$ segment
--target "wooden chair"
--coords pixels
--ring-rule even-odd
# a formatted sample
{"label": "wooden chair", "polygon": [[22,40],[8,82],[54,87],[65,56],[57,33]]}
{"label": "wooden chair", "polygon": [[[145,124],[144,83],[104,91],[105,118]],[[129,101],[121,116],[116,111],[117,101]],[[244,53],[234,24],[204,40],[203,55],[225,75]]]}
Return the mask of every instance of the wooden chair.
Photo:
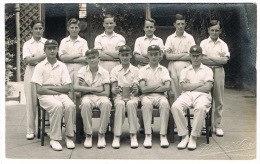
{"label": "wooden chair", "polygon": [[[45,128],[46,126],[50,126],[49,119],[46,119],[46,110],[40,106],[39,100],[37,97],[38,116],[38,120],[37,122],[38,126],[38,130],[37,137],[39,139],[41,139],[41,146],[44,146],[44,139],[45,135],[48,135],[45,132]],[[60,121],[62,122],[61,125],[61,131],[62,129],[63,125],[65,128],[65,124],[63,123],[63,119]]]}
{"label": "wooden chair", "polygon": [[[212,137],[213,130],[212,121],[211,122],[212,118],[212,109],[213,103],[213,99],[212,97],[211,106],[211,107],[209,111],[206,115],[205,120],[205,127],[203,127],[202,132],[206,132],[206,141],[208,145],[209,143],[209,137]],[[192,128],[191,123],[191,119],[195,118],[194,117],[194,114],[189,111],[193,108],[188,108],[186,113],[185,116],[187,118],[188,126],[189,135],[191,134]],[[211,94],[213,97],[213,86],[211,90]],[[181,141],[181,136],[180,139]]]}

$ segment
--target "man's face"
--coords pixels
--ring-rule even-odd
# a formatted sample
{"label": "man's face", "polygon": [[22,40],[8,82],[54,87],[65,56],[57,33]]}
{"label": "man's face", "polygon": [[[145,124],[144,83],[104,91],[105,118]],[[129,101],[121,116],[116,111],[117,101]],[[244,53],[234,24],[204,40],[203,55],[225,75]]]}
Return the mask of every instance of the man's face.
{"label": "man's face", "polygon": [[75,37],[77,37],[80,30],[79,26],[76,24],[72,24],[68,26],[67,30],[69,31],[70,35],[70,36]]}
{"label": "man's face", "polygon": [[218,38],[221,33],[220,26],[218,25],[214,25],[216,26],[211,26],[208,30],[208,32],[210,36],[210,38],[214,40],[218,39]]}
{"label": "man's face", "polygon": [[45,52],[48,58],[56,58],[57,53],[58,51],[58,47],[56,46],[47,46],[49,47],[45,47]]}
{"label": "man's face", "polygon": [[155,64],[159,63],[161,56],[160,51],[148,51],[148,57],[151,64]]}
{"label": "man's face", "polygon": [[193,54],[195,53],[191,54],[190,53],[192,65],[195,66],[199,66],[201,64],[202,58],[202,54],[198,53],[200,54],[197,53]]}
{"label": "man's face", "polygon": [[175,24],[174,22],[174,27],[176,28],[176,32],[184,32],[184,30],[186,25],[185,20],[176,20]]}
{"label": "man's face", "polygon": [[154,32],[156,29],[154,23],[149,21],[145,21],[145,24],[143,30],[144,28],[145,34],[147,37],[152,37],[154,33]]}
{"label": "man's face", "polygon": [[42,37],[44,30],[43,25],[41,23],[37,23],[33,26],[32,33],[33,37],[38,38]]}
{"label": "man's face", "polygon": [[103,23],[103,27],[104,27],[106,32],[113,32],[116,25],[115,21],[114,23],[114,18],[105,18]]}
{"label": "man's face", "polygon": [[98,54],[88,54],[90,55],[86,56],[86,61],[87,61],[89,66],[94,66],[98,65],[99,61],[99,57]]}
{"label": "man's face", "polygon": [[132,57],[130,52],[125,52],[123,53],[119,53],[119,57],[122,64],[129,64],[130,62],[130,60]]}

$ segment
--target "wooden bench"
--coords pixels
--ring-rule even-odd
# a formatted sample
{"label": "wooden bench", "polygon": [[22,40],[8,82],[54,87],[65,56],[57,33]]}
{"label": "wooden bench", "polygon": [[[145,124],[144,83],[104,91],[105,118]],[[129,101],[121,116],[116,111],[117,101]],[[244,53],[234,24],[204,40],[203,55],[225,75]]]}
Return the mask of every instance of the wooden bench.
{"label": "wooden bench", "polygon": [[[75,101],[76,108],[76,143],[81,143],[81,139],[84,137],[83,122],[81,115],[81,111],[79,107],[80,103],[81,93],[78,92],[74,95],[76,95],[76,103]],[[172,114],[171,115],[171,111],[169,115],[168,132],[168,139],[170,143],[173,143],[174,141],[174,122]],[[108,128],[108,130],[110,133],[113,128],[113,122],[114,118],[115,110],[114,106],[112,106],[110,116],[110,122]],[[92,118],[99,118],[100,116],[100,110],[96,108],[94,108],[92,112]],[[155,108],[153,110],[153,117],[160,117],[159,109]],[[137,112],[138,117],[142,115],[141,109],[139,105]],[[127,113],[126,116],[127,118]]]}

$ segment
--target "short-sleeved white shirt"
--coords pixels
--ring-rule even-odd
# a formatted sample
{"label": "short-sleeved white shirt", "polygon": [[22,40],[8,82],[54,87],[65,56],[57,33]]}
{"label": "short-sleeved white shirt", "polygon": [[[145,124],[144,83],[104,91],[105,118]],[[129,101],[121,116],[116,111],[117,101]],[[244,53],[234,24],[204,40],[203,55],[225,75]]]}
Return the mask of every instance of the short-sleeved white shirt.
{"label": "short-sleeved white shirt", "polygon": [[139,70],[139,74],[138,78],[139,82],[142,80],[146,81],[146,85],[149,86],[157,84],[162,84],[166,82],[166,81],[170,81],[171,79],[169,74],[168,69],[163,66],[159,64],[155,71],[151,68],[149,64],[147,64],[147,65],[143,67]]}
{"label": "short-sleeved white shirt", "polygon": [[201,48],[202,48],[202,52],[204,55],[216,57],[220,57],[219,53],[225,53],[225,56],[229,58],[230,57],[230,53],[227,45],[224,41],[219,38],[218,38],[216,42],[212,41],[212,40],[209,36],[209,38],[203,40],[200,44]]}
{"label": "short-sleeved white shirt", "polygon": [[150,45],[158,45],[161,49],[162,50],[164,51],[164,47],[163,40],[161,38],[157,37],[154,34],[152,38],[153,39],[149,39],[147,36],[143,36],[136,39],[134,49],[134,54],[135,52],[145,57],[147,57],[147,50]]}
{"label": "short-sleeved white shirt", "polygon": [[[213,82],[213,72],[210,68],[206,66],[201,63],[201,64],[198,70],[196,72],[191,65],[185,68],[181,71],[180,80],[180,84],[186,81],[187,80],[191,83],[208,82]],[[206,93],[200,92],[196,92],[196,94],[204,94]],[[209,92],[208,94],[210,94]]]}
{"label": "short-sleeved white shirt", "polygon": [[65,51],[69,54],[71,55],[78,54],[82,54],[82,56],[85,56],[85,52],[89,49],[88,46],[88,45],[87,41],[79,36],[78,36],[76,40],[74,40],[74,41],[70,39],[70,36],[67,37],[63,39],[62,40],[59,47],[59,56],[63,55],[64,54],[63,51]]}
{"label": "short-sleeved white shirt", "polygon": [[70,84],[71,82],[70,76],[66,65],[63,63],[57,60],[55,64],[53,66],[48,62],[47,57],[46,59],[42,61],[38,64],[36,66],[32,77],[31,82],[38,83],[36,84],[42,85],[49,84],[59,86]]}
{"label": "short-sleeved white shirt", "polygon": [[116,82],[118,83],[118,86],[122,87],[126,86],[130,86],[130,87],[134,84],[135,84],[139,85],[138,80],[139,69],[131,64],[130,64],[129,68],[125,71],[121,64],[113,68],[110,73],[110,79],[111,83]]}
{"label": "short-sleeved white shirt", "polygon": [[104,50],[107,49],[116,49],[116,47],[121,47],[119,46],[125,45],[126,42],[124,37],[121,35],[114,32],[113,33],[111,37],[108,37],[105,33],[105,32],[99,35],[95,38],[94,47],[96,49]]}
{"label": "short-sleeved white shirt", "polygon": [[99,66],[98,69],[98,71],[94,79],[93,80],[92,74],[90,70],[88,65],[86,66],[84,66],[80,68],[78,72],[77,77],[84,79],[88,86],[93,87],[97,87],[101,86],[105,84],[110,84],[110,76],[108,71],[103,68]]}
{"label": "short-sleeved white shirt", "polygon": [[165,50],[171,49],[173,53],[188,53],[191,46],[195,45],[195,41],[192,35],[191,35],[184,31],[183,35],[182,37],[178,37],[176,33],[176,32],[167,37],[167,39],[165,43]]}
{"label": "short-sleeved white shirt", "polygon": [[44,54],[44,45],[47,40],[48,39],[42,38],[38,41],[34,40],[33,36],[32,38],[25,42],[23,46],[23,59],[27,58],[25,57],[30,57],[34,55]]}

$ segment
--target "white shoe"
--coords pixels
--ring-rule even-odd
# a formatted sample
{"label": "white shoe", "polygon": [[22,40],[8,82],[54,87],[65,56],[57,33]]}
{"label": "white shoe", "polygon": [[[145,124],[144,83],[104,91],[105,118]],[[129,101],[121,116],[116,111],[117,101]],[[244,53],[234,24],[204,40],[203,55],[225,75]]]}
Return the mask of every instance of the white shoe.
{"label": "white shoe", "polygon": [[166,135],[161,135],[160,138],[160,146],[163,148],[168,148],[169,147],[169,143],[167,139]]}
{"label": "white shoe", "polygon": [[181,141],[177,146],[178,149],[185,149],[186,148],[189,141],[189,135],[187,135],[181,138],[183,139]]}
{"label": "white shoe", "polygon": [[26,134],[26,138],[27,140],[31,140],[35,138],[33,137],[35,137],[33,133],[29,134]]}
{"label": "white shoe", "polygon": [[187,147],[188,147],[188,150],[195,150],[196,149],[196,145],[197,137],[193,136],[191,136],[189,140],[189,143]]}
{"label": "white shoe", "polygon": [[221,137],[223,137],[224,133],[222,129],[223,128],[216,128],[216,136]]}
{"label": "white shoe", "polygon": [[50,146],[53,150],[57,151],[61,151],[62,149],[62,147],[58,141],[52,140],[50,142]]}
{"label": "white shoe", "polygon": [[112,146],[115,150],[116,149],[120,148],[120,137],[118,136],[114,136],[113,143],[112,141]]}
{"label": "white shoe", "polygon": [[151,134],[147,134],[146,133],[145,138],[143,145],[145,148],[151,148],[152,146],[152,138]]}
{"label": "white shoe", "polygon": [[105,135],[103,134],[99,134],[98,139],[97,147],[100,148],[104,148],[106,146]]}
{"label": "white shoe", "polygon": [[84,147],[87,148],[92,148],[92,135],[86,135],[86,138],[84,143]]}
{"label": "white shoe", "polygon": [[137,148],[138,147],[138,143],[136,134],[130,134],[131,146],[131,148]]}
{"label": "white shoe", "polygon": [[67,136],[65,139],[66,147],[69,149],[74,149],[75,147],[75,145],[72,139],[72,138]]}

